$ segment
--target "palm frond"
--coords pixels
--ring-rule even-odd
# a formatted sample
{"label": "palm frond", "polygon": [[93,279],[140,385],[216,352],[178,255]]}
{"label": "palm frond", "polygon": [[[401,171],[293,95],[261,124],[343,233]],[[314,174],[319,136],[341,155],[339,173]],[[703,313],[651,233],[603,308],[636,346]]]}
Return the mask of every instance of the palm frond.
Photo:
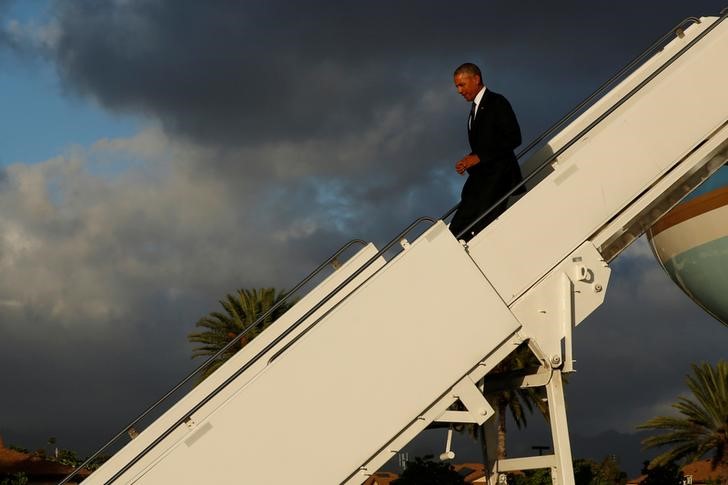
{"label": "palm frond", "polygon": [[652,460],[650,467],[668,464],[672,462],[696,460],[712,453],[712,465],[728,464],[728,361],[719,361],[715,367],[707,363],[692,364],[692,375],[686,376],[686,383],[692,394],[693,399],[683,396],[679,397],[673,408],[678,412],[678,416],[657,416],[638,426],[638,429],[648,429],[664,431],[664,433],[646,438],[642,441],[644,448],[671,447]]}
{"label": "palm frond", "polygon": [[199,319],[195,325],[201,331],[188,333],[187,340],[193,344],[199,344],[192,350],[192,358],[203,357],[209,357],[216,354],[231,342],[239,339],[239,345],[234,345],[211,363],[201,373],[202,378],[206,377],[271,324],[291,307],[296,302],[290,301],[284,302],[254,328],[245,331],[245,337],[241,338],[243,331],[247,329],[263,315],[269,311],[287,295],[284,290],[278,291],[273,288],[263,288],[259,289],[241,289],[233,294],[229,294],[218,302],[224,311],[213,311]]}

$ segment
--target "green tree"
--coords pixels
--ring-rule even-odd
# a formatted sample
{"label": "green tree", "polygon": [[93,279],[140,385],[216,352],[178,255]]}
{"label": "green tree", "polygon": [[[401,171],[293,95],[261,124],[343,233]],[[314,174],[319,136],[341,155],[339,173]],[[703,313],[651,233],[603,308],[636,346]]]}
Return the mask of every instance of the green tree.
{"label": "green tree", "polygon": [[[507,457],[506,446],[507,424],[507,411],[510,413],[516,425],[519,429],[527,425],[527,414],[532,414],[535,406],[548,421],[548,409],[545,399],[546,395],[544,387],[532,388],[512,388],[500,389],[492,393],[488,393],[488,378],[497,379],[512,373],[529,369],[533,370],[538,367],[539,363],[527,345],[523,344],[499,364],[494,369],[486,380],[486,398],[493,405],[497,412],[496,416],[497,422],[497,448],[496,455],[497,459],[503,459]],[[485,442],[481,426],[479,433],[482,446]]]}
{"label": "green tree", "polygon": [[56,459],[59,463],[76,468],[75,467],[79,466],[83,462],[77,455],[74,451],[65,449],[60,449]]}
{"label": "green tree", "polygon": [[520,474],[508,474],[508,478],[507,483],[510,485],[552,485],[550,469],[538,469],[536,470],[528,470]]}
{"label": "green tree", "polygon": [[646,448],[669,447],[669,449],[656,457],[650,463],[650,467],[664,465],[674,462],[693,461],[711,453],[712,466],[728,465],[728,361],[719,361],[715,368],[707,363],[692,366],[693,375],[688,375],[686,382],[694,398],[679,397],[678,402],[672,405],[678,411],[679,416],[657,416],[637,428],[665,431],[664,433],[646,438],[641,442]]}
{"label": "green tree", "polygon": [[49,437],[47,443],[49,447],[48,451],[47,456],[54,457],[56,456],[57,448],[56,450],[55,446],[57,443],[57,439],[54,437]]}
{"label": "green tree", "polygon": [[594,461],[590,459],[577,459],[573,461],[574,475],[576,485],[592,485],[592,481],[596,475],[596,470],[599,465]]}
{"label": "green tree", "polygon": [[[89,470],[94,471],[102,465],[111,458],[111,455],[103,455],[103,454],[96,457],[87,464],[85,468]],[[79,460],[79,465],[87,460],[86,459]]]}
{"label": "green tree", "polygon": [[424,458],[416,457],[414,461],[408,461],[404,471],[399,478],[392,482],[393,485],[465,485],[464,478],[458,474],[448,462],[433,462],[432,455],[426,455]]}
{"label": "green tree", "polygon": [[[621,470],[614,455],[609,455],[599,463],[590,459],[576,459],[573,464],[574,470],[574,476],[576,485],[622,485],[626,483],[627,479],[626,473]],[[551,473],[550,469],[540,469],[536,470],[528,470],[523,473],[517,474],[509,474],[508,481],[509,485],[551,485]]]}
{"label": "green tree", "polygon": [[622,485],[626,483],[627,479],[627,474],[620,469],[617,459],[615,455],[609,455],[604,458],[604,460],[594,468],[594,476],[589,485]]}
{"label": "green tree", "polygon": [[[192,358],[201,357],[209,358],[217,353],[235,338],[247,327],[252,324],[285,297],[286,293],[282,291],[277,291],[273,288],[263,288],[259,289],[242,289],[233,294],[228,294],[225,299],[219,301],[224,310],[212,312],[201,319],[196,323],[196,327],[203,328],[203,331],[190,333],[187,338],[189,342],[199,345],[193,349]],[[286,301],[240,339],[238,345],[234,345],[207,366],[201,373],[200,380],[206,378],[233,355],[284,313],[292,306],[291,302]]]}
{"label": "green tree", "polygon": [[641,485],[683,485],[684,481],[684,475],[676,463],[669,463],[665,465],[650,466],[650,461],[645,461],[641,473],[646,477],[641,483]]}
{"label": "green tree", "polygon": [[21,472],[8,477],[0,479],[0,485],[27,485],[29,482],[29,480],[25,474]]}

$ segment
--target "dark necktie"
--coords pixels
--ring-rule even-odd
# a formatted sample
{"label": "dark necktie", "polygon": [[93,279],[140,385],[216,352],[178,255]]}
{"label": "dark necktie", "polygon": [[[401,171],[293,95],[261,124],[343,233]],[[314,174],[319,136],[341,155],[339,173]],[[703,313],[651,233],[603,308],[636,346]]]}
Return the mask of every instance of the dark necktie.
{"label": "dark necktie", "polygon": [[474,102],[473,101],[471,108],[468,121],[468,128],[470,131],[472,124],[472,122],[475,116],[476,107],[476,103]]}

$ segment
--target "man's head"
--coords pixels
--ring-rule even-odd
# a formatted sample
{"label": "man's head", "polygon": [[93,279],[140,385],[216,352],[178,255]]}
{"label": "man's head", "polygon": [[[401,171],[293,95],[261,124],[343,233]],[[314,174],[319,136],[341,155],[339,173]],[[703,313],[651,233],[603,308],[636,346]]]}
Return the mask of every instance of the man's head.
{"label": "man's head", "polygon": [[482,75],[480,70],[475,64],[469,63],[465,63],[458,67],[454,73],[454,82],[457,89],[458,93],[462,95],[467,101],[472,102],[478,93],[483,88]]}

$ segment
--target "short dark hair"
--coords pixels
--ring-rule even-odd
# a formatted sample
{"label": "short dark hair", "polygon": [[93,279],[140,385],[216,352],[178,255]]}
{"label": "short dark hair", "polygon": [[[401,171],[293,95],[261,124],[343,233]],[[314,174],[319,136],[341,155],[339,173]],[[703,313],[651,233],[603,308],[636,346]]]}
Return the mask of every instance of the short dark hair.
{"label": "short dark hair", "polygon": [[461,74],[465,74],[476,75],[480,77],[481,81],[483,80],[481,71],[478,66],[472,63],[464,63],[457,68],[454,72],[454,76]]}

